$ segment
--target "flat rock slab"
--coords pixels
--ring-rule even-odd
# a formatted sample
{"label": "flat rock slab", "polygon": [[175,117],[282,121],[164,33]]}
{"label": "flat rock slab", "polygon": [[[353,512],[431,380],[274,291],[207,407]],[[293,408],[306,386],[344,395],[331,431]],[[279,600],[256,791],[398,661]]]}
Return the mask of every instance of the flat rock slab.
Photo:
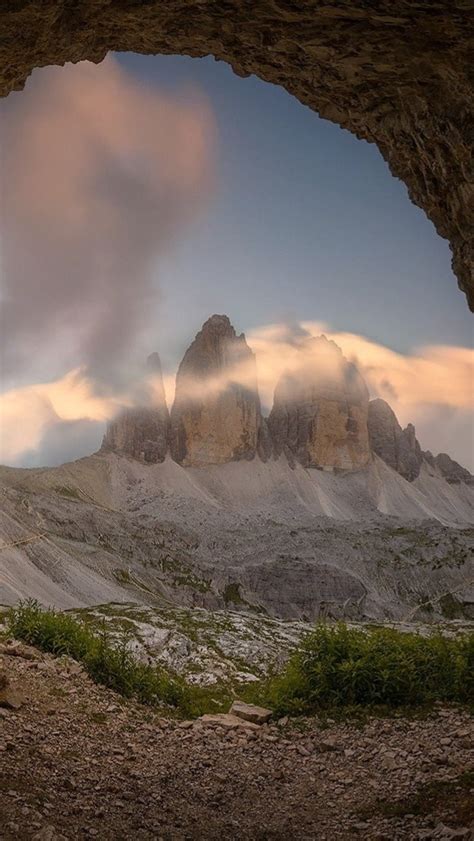
{"label": "flat rock slab", "polygon": [[205,724],[213,726],[220,726],[231,729],[235,729],[258,730],[260,726],[230,713],[225,713],[223,714],[207,714],[200,717],[199,721]]}
{"label": "flat rock slab", "polygon": [[268,709],[238,701],[234,701],[230,710],[230,714],[236,716],[240,719],[259,725],[264,724],[269,721],[272,715],[272,711]]}

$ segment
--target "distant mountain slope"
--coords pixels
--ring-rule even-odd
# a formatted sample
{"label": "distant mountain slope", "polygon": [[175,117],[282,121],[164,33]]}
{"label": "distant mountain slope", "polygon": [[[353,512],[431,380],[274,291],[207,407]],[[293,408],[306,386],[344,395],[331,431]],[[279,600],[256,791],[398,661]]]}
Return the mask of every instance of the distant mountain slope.
{"label": "distant mountain slope", "polygon": [[411,423],[403,430],[388,403],[379,399],[370,401],[367,387],[354,364],[345,359],[337,345],[323,337],[301,340],[291,367],[278,381],[273,409],[267,421],[261,414],[254,354],[226,316],[214,315],[206,322],[187,351],[178,372],[175,404],[168,413],[158,355],[151,355],[147,369],[154,386],[146,406],[127,408],[110,423],[100,453],[59,467],[28,470],[0,468],[0,603],[9,603],[29,595],[62,608],[133,599],[150,604],[178,604],[263,611],[275,617],[313,619],[321,614],[355,619],[423,615],[469,616],[474,607],[474,477],[445,454],[423,453]]}
{"label": "distant mountain slope", "polygon": [[284,458],[263,463],[259,458],[203,468],[183,468],[168,457],[162,464],[144,465],[136,460],[108,453],[51,469],[31,470],[0,469],[2,500],[0,515],[0,603],[9,603],[28,595],[64,607],[134,599],[150,604],[165,603],[260,610],[277,617],[314,619],[317,615],[401,619],[412,613],[469,616],[473,603],[474,489],[464,483],[450,484],[423,466],[418,478],[410,483],[376,457],[367,469],[342,474],[290,466]]}
{"label": "distant mountain slope", "polygon": [[428,467],[450,484],[474,484],[474,476],[445,454],[433,455],[422,450],[412,423],[403,430],[389,404],[380,398],[370,400],[366,384],[356,365],[345,358],[340,348],[325,337],[301,337],[294,345],[292,359],[282,360],[282,372],[276,384],[272,409],[268,418],[263,417],[258,390],[256,358],[243,334],[238,335],[227,316],[215,314],[206,321],[185,353],[177,372],[174,404],[168,414],[159,357],[155,352],[147,361],[148,383],[155,385],[145,405],[125,409],[109,422],[101,451],[126,455],[144,463],[163,462],[167,454],[178,464],[188,467],[204,467],[242,461],[251,461],[258,455],[263,462],[285,458],[289,465],[336,471],[356,471],[370,464],[375,454],[410,483],[418,478],[423,467]]}

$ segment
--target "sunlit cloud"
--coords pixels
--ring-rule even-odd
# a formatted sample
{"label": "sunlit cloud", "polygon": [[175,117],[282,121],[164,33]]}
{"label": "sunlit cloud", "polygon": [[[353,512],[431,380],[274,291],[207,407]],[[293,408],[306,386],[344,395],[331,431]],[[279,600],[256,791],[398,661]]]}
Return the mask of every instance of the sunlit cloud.
{"label": "sunlit cloud", "polygon": [[69,372],[63,377],[52,383],[29,386],[10,390],[0,396],[0,458],[1,462],[14,463],[26,451],[36,450],[47,430],[60,422],[83,420],[104,422],[115,414],[126,399],[102,398],[95,394],[91,382],[85,376],[83,371],[78,369]]}
{"label": "sunlit cloud", "polygon": [[[318,322],[305,322],[295,327],[282,324],[264,325],[247,333],[247,341],[255,355],[243,361],[239,358],[228,370],[203,381],[187,381],[182,384],[181,396],[193,400],[208,396],[217,396],[233,382],[253,389],[257,381],[264,410],[268,412],[272,405],[275,386],[281,374],[301,371],[303,356],[307,355],[308,338],[323,334],[340,346],[347,359],[355,363],[365,379],[372,397],[381,396],[389,402],[403,426],[410,422],[415,423],[422,447],[436,452],[449,451],[452,456],[472,469],[474,460],[472,413],[474,376],[474,354],[469,348],[434,346],[418,349],[409,354],[398,353],[363,336],[337,332]],[[11,391],[1,397],[0,460],[12,463],[25,451],[37,448],[48,427],[55,423],[83,419],[103,422],[117,413],[123,405],[132,405],[128,393],[105,397],[98,396],[84,370],[77,369],[55,382]],[[161,385],[150,376],[141,381],[141,394],[147,393],[153,403],[153,393],[159,394]],[[175,371],[164,373],[165,394],[170,408],[174,399]],[[311,364],[311,354],[305,358]],[[21,430],[17,418],[22,418]]]}

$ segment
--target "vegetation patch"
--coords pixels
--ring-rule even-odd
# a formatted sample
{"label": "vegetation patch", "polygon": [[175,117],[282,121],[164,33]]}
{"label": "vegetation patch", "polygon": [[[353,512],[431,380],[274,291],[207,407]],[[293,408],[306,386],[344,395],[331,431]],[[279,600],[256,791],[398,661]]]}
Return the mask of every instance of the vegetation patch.
{"label": "vegetation patch", "polygon": [[114,570],[114,575],[118,583],[122,584],[127,585],[132,583],[130,573],[128,569],[118,568]]}
{"label": "vegetation patch", "polygon": [[240,591],[241,584],[238,582],[230,582],[225,588],[222,595],[226,606],[243,606],[256,613],[265,614],[266,610],[260,605],[255,605],[247,601],[242,595]]}
{"label": "vegetation patch", "polygon": [[436,633],[429,637],[383,628],[375,628],[368,631],[348,628],[341,623],[335,626],[321,624],[305,637],[283,672],[267,682],[262,699],[274,709],[277,714],[310,714],[333,708],[382,707],[395,708],[418,707],[438,701],[468,703],[474,702],[474,633],[467,633],[451,639]]}
{"label": "vegetation patch", "polygon": [[237,605],[245,605],[246,601],[242,597],[240,593],[240,584],[235,582],[230,582],[225,588],[223,595],[224,602],[226,606],[230,604]]}
{"label": "vegetation patch", "polygon": [[134,658],[128,649],[126,637],[122,642],[113,642],[105,627],[99,634],[69,614],[51,610],[43,610],[35,600],[28,600],[11,609],[8,615],[8,630],[11,635],[43,650],[58,655],[68,655],[82,663],[90,676],[98,683],[115,690],[124,696],[151,705],[168,705],[187,713],[190,703],[185,684],[178,678],[170,675],[160,668],[141,663]]}
{"label": "vegetation patch", "polygon": [[[276,718],[285,715],[315,715],[336,717],[377,713],[388,714],[426,711],[436,701],[470,704],[474,703],[474,633],[465,633],[450,637],[434,634],[428,637],[374,626],[363,629],[321,623],[303,639],[283,670],[268,678],[239,685],[238,694],[242,700],[257,702],[272,709]],[[9,635],[57,655],[68,655],[81,662],[88,673],[96,682],[111,688],[124,696],[152,706],[167,706],[168,710],[189,717],[228,709],[236,690],[231,679],[223,678],[216,684],[200,686],[187,682],[167,667],[146,664],[136,659],[129,644],[139,638],[134,605],[103,605],[103,617],[89,615],[87,611],[74,614],[42,609],[36,601],[26,601],[9,610],[6,625]],[[195,641],[208,638],[217,654],[226,659],[220,648],[217,632],[227,628],[230,618],[220,613],[214,615],[216,638],[206,613],[202,613],[202,623],[193,626],[188,611],[177,610],[181,619],[180,630]],[[234,655],[231,660],[240,671],[247,671],[248,664]],[[120,611],[118,636],[111,621],[116,611]],[[145,611],[138,609],[138,616],[146,621],[152,621]],[[188,674],[194,671],[192,663]]]}

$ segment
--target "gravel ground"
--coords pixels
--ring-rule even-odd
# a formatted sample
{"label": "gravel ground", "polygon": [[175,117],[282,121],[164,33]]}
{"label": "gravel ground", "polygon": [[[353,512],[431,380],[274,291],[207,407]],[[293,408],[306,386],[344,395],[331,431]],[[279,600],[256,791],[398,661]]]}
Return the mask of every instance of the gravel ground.
{"label": "gravel ground", "polygon": [[309,719],[233,729],[196,722],[179,722],[129,702],[93,684],[76,663],[25,650],[26,656],[0,655],[0,663],[25,700],[19,711],[0,709],[0,839],[55,841],[59,839],[250,839],[254,840],[298,839],[441,839],[474,837],[473,736],[472,718],[462,709],[438,707],[427,719],[370,719],[360,724]]}

